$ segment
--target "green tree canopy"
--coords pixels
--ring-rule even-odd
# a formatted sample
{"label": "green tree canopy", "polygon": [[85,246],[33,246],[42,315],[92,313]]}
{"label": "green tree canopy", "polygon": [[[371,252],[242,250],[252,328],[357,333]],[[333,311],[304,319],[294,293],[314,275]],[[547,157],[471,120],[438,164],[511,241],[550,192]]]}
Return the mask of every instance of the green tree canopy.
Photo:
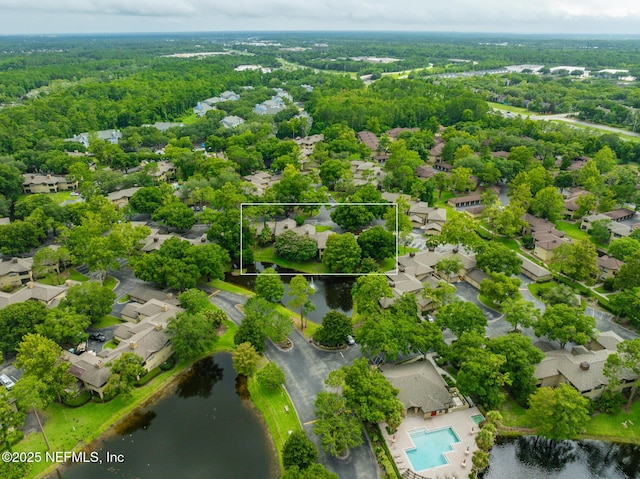
{"label": "green tree canopy", "polygon": [[326,248],[323,254],[322,261],[332,272],[340,272],[351,273],[356,271],[361,260],[361,249],[352,233],[345,233],[343,234],[337,234],[329,235],[327,239]]}
{"label": "green tree canopy", "polygon": [[383,227],[378,225],[363,231],[358,237],[357,242],[361,249],[363,257],[370,257],[380,261],[386,258],[394,257],[396,253],[396,238],[394,234],[384,229]]}
{"label": "green tree canopy", "polygon": [[232,353],[232,359],[234,368],[237,374],[247,376],[251,376],[256,372],[259,359],[260,356],[251,343],[245,342],[236,346],[236,347]]}
{"label": "green tree canopy", "polygon": [[487,272],[502,272],[508,276],[517,275],[521,272],[522,259],[518,256],[516,252],[512,250],[500,243],[496,242],[485,242],[478,250],[476,254],[477,267]]}
{"label": "green tree canopy", "polygon": [[186,311],[178,314],[169,320],[167,327],[167,334],[171,339],[174,352],[181,359],[192,359],[200,356],[212,348],[218,338],[217,333],[218,323],[219,319],[213,314],[208,314],[208,310],[202,310],[198,312],[192,312]]}
{"label": "green tree canopy", "polygon": [[143,359],[137,354],[130,352],[126,352],[110,363],[111,375],[108,380],[105,390],[105,395],[110,396],[120,394],[126,397],[131,396],[134,385],[147,371],[143,365]]}
{"label": "green tree canopy", "polygon": [[542,387],[530,396],[527,417],[530,423],[539,435],[558,440],[570,439],[580,434],[590,419],[589,410],[589,400],[583,396],[569,384],[561,384],[556,388]]}
{"label": "green tree canopy", "polygon": [[297,465],[299,469],[306,469],[316,463],[318,456],[316,448],[304,431],[299,430],[291,433],[285,442],[282,451],[282,459],[285,470]]}
{"label": "green tree canopy", "polygon": [[88,281],[69,288],[65,298],[61,303],[61,307],[67,307],[72,309],[79,314],[89,317],[93,324],[111,312],[116,295],[110,288],[102,286],[99,282]]}
{"label": "green tree canopy", "polygon": [[319,343],[331,347],[336,347],[345,344],[347,336],[353,334],[353,329],[351,319],[342,313],[332,310],[327,312],[323,318],[321,327],[313,334],[313,339]]}
{"label": "green tree canopy", "polygon": [[278,273],[272,268],[266,268],[256,277],[255,284],[255,290],[257,295],[271,302],[277,302],[281,300],[285,291],[284,285]]}
{"label": "green tree canopy", "polygon": [[457,376],[457,386],[463,394],[467,394],[474,395],[482,405],[488,409],[494,409],[500,406],[504,400],[505,396],[502,390],[503,386],[511,384],[511,379],[508,373],[502,372],[507,361],[505,356],[501,354],[495,354],[486,350],[477,349],[462,363]]}
{"label": "green tree canopy", "polygon": [[561,303],[547,307],[542,317],[534,326],[535,333],[537,337],[545,336],[553,340],[558,340],[562,349],[569,342],[573,342],[577,344],[583,345],[595,338],[595,331],[596,323],[595,318],[586,315],[580,310]]}
{"label": "green tree canopy", "polygon": [[488,321],[478,306],[473,303],[456,300],[441,307],[437,316],[436,324],[443,329],[449,329],[456,337],[460,337],[464,332],[476,331],[481,334],[485,334],[485,329]]}

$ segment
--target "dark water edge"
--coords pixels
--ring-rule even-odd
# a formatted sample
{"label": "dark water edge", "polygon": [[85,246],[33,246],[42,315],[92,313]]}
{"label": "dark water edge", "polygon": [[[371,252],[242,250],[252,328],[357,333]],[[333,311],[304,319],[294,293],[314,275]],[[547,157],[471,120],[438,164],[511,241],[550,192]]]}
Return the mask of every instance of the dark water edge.
{"label": "dark water edge", "polygon": [[497,441],[490,454],[490,464],[483,476],[484,479],[610,479],[640,479],[640,447],[635,445],[586,440],[582,441],[555,441],[536,436],[525,436],[517,438],[502,438]]}
{"label": "dark water edge", "polygon": [[[306,277],[310,285],[314,287],[316,292],[311,298],[316,309],[307,314],[308,319],[314,323],[321,324],[323,316],[331,310],[336,310],[350,317],[353,306],[351,291],[357,277],[317,275],[307,275]],[[285,294],[281,302],[286,306],[290,299],[288,292],[289,282],[298,271],[270,263],[257,263],[247,266],[246,271],[250,273],[260,272],[269,267],[273,267],[277,272],[283,274],[281,278],[285,286]],[[225,277],[225,281],[255,291],[255,275],[234,275],[228,273]]]}
{"label": "dark water edge", "polygon": [[[274,479],[279,476],[278,458],[265,422],[250,400],[241,398],[236,390],[238,384],[229,353],[219,353],[196,363],[177,378],[173,385],[149,403],[135,410],[87,448],[87,455],[94,453],[103,463],[80,463],[65,465],[50,475],[47,479],[205,479],[230,479],[239,478]],[[123,458],[124,462],[106,462],[107,453]]]}

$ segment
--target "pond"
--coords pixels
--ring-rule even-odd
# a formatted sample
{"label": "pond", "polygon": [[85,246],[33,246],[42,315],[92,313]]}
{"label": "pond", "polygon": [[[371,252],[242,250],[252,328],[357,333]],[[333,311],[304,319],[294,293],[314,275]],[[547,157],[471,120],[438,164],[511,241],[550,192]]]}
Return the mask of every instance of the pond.
{"label": "pond", "polygon": [[148,406],[135,411],[104,438],[96,443],[93,450],[103,459],[107,453],[123,455],[124,463],[76,464],[63,468],[51,475],[50,479],[103,479],[111,478],[196,479],[259,478],[270,479],[278,477],[279,465],[262,421],[248,400],[241,399],[236,392],[236,378],[230,354],[222,353],[198,362],[180,378],[173,390]]}
{"label": "pond", "polygon": [[503,439],[498,441],[491,451],[489,467],[484,475],[484,479],[545,479],[551,478],[558,479],[633,479],[640,478],[640,447],[632,445],[595,441],[554,441],[536,436],[527,436],[514,439]]}
{"label": "pond", "polygon": [[[316,292],[311,298],[316,309],[308,314],[309,321],[321,324],[322,319],[327,312],[333,309],[350,316],[353,305],[351,294],[351,290],[355,281],[355,277],[315,275],[305,276],[311,285],[315,288]],[[268,263],[257,262],[252,266],[247,267],[247,272],[260,272],[269,267],[273,267],[280,274],[287,273],[281,277],[285,285],[285,295],[282,301],[285,306],[290,299],[288,295],[288,285],[293,276],[297,271]],[[225,281],[254,290],[256,275],[238,275],[226,274]]]}

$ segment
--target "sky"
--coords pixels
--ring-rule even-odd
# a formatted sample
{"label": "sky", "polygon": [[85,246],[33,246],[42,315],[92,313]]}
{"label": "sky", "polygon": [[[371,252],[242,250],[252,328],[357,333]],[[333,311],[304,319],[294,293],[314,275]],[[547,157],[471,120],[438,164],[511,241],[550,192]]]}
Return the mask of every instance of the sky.
{"label": "sky", "polygon": [[147,32],[329,30],[525,33],[634,34],[640,34],[640,1],[636,0],[359,0],[0,0],[0,35],[58,33],[114,33]]}

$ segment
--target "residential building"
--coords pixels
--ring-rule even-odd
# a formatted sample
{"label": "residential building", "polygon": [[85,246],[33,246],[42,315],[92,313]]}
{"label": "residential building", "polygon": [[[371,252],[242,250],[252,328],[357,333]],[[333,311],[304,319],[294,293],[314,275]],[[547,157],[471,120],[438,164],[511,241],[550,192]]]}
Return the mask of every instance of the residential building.
{"label": "residential building", "polygon": [[117,208],[121,208],[125,206],[129,203],[130,198],[141,188],[139,187],[125,188],[127,189],[118,190],[107,195],[107,199],[114,204]]}
{"label": "residential building", "polygon": [[244,123],[246,121],[242,118],[237,116],[231,115],[232,116],[227,116],[222,119],[221,122],[224,127],[228,129],[230,128],[234,128]]}
{"label": "residential building", "polygon": [[34,300],[39,301],[49,308],[56,307],[65,296],[68,288],[75,284],[79,284],[78,282],[67,280],[63,285],[55,286],[31,281],[26,283],[24,287],[14,292],[10,293],[0,292],[0,309],[12,304],[20,303],[30,300]]}
{"label": "residential building", "polygon": [[0,257],[0,290],[7,288],[14,288],[24,284],[33,280],[32,272],[33,262],[33,258],[19,258],[15,257],[8,261],[3,261]]}
{"label": "residential building", "polygon": [[65,191],[77,188],[78,185],[76,181],[72,181],[63,176],[56,176],[49,174],[45,175],[35,174],[24,175],[23,188],[23,192],[27,194],[42,193],[55,193],[61,191]]}
{"label": "residential building", "polygon": [[552,236],[542,241],[537,241],[534,248],[534,255],[546,262],[551,260],[555,249],[563,244],[567,244],[568,242],[554,236]]}
{"label": "residential building", "polygon": [[541,282],[550,281],[553,277],[551,272],[545,268],[539,265],[527,258],[519,254],[518,255],[522,261],[522,265],[521,270],[522,274],[537,282]]}
{"label": "residential building", "polygon": [[597,264],[599,271],[598,275],[600,280],[604,281],[604,280],[615,277],[615,276],[621,267],[625,263],[615,258],[606,255],[597,258]]}
{"label": "residential building", "polygon": [[379,146],[379,140],[377,136],[373,133],[369,131],[361,131],[357,133],[357,135],[360,141],[368,148],[373,152],[377,150]]}
{"label": "residential building", "polygon": [[481,197],[479,193],[473,193],[468,195],[460,197],[454,197],[449,199],[447,203],[451,206],[455,208],[480,205],[481,201]]}
{"label": "residential building", "polygon": [[118,144],[119,140],[122,136],[121,131],[114,129],[110,129],[108,130],[102,130],[90,133],[86,132],[75,135],[71,138],[64,139],[66,141],[77,142],[82,143],[85,148],[88,148],[90,143],[90,137],[94,135],[101,140],[107,141],[113,144]]}

